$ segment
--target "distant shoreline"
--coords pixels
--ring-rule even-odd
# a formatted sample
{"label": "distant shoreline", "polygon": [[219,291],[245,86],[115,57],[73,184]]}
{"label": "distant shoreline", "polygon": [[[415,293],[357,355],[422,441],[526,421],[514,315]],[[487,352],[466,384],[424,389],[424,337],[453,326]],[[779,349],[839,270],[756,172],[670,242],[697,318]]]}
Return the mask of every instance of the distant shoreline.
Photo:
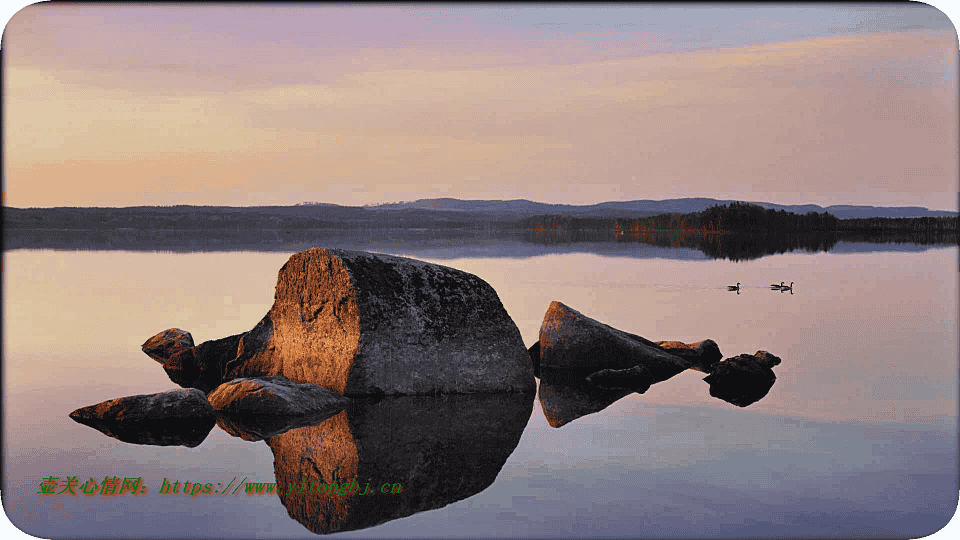
{"label": "distant shoreline", "polygon": [[798,214],[742,203],[709,207],[702,212],[657,214],[649,217],[614,218],[559,215],[543,215],[520,218],[496,213],[407,209],[382,212],[348,207],[280,207],[245,209],[217,207],[146,207],[119,209],[7,209],[4,213],[3,250],[34,249],[166,251],[296,251],[306,247],[324,245],[363,250],[402,249],[451,250],[470,246],[485,252],[497,249],[512,253],[531,253],[528,248],[561,252],[589,245],[602,250],[629,248],[631,244],[646,244],[660,248],[691,248],[714,258],[742,260],[800,249],[812,252],[829,250],[841,240],[879,244],[958,245],[958,217],[876,218],[838,219],[827,212]]}
{"label": "distant shoreline", "polygon": [[[43,231],[95,231],[100,232],[165,231],[237,234],[294,231],[362,231],[383,230],[541,232],[558,233],[580,231],[606,232],[618,236],[670,231],[688,233],[764,232],[769,233],[843,232],[931,232],[957,234],[957,213],[943,217],[944,212],[925,211],[934,215],[903,217],[866,216],[851,218],[838,217],[829,212],[808,211],[802,214],[752,203],[713,204],[702,209],[684,212],[653,212],[653,208],[666,205],[672,208],[700,208],[713,199],[691,199],[671,201],[638,201],[629,208],[617,203],[577,207],[513,201],[460,201],[453,199],[439,199],[370,208],[329,205],[268,206],[262,207],[152,206],[117,208],[3,208],[4,231],[38,232]],[[905,214],[907,209],[862,207],[876,213]],[[536,213],[545,209],[565,212]]]}
{"label": "distant shoreline", "polygon": [[884,207],[864,205],[834,205],[823,207],[815,204],[787,205],[764,202],[748,202],[707,198],[685,198],[658,200],[611,201],[587,205],[551,204],[520,199],[508,200],[464,200],[452,198],[436,198],[405,202],[382,203],[373,205],[349,206],[318,202],[302,203],[294,205],[230,206],[195,205],[150,205],[119,207],[64,207],[38,208],[3,207],[4,212],[68,212],[113,214],[131,212],[141,212],[151,215],[168,213],[191,214],[198,212],[212,215],[231,214],[235,213],[286,216],[292,215],[357,219],[390,216],[405,212],[417,214],[438,214],[449,218],[456,216],[471,218],[482,216],[495,221],[514,220],[537,216],[567,216],[571,217],[635,219],[664,214],[682,214],[702,211],[713,206],[744,204],[799,214],[827,212],[839,219],[884,217],[891,218],[932,217],[954,217],[958,213],[954,211],[931,210],[918,206]]}
{"label": "distant shoreline", "polygon": [[670,215],[687,215],[712,209],[737,208],[758,212],[796,215],[829,214],[831,219],[844,220],[852,219],[957,218],[957,212],[934,211],[919,207],[886,207],[835,205],[825,208],[815,205],[780,205],[772,203],[751,203],[703,198],[690,198],[656,201],[646,200],[600,203],[592,205],[566,205],[539,203],[525,200],[465,200],[443,198],[401,203],[390,203],[373,206],[346,206],[322,203],[313,203],[290,206],[254,206],[246,207],[177,205],[171,206],[21,208],[3,206],[3,221],[5,228],[30,229],[112,229],[123,228],[146,229],[240,229],[264,226],[281,229],[324,228],[339,229],[359,227],[434,228],[467,228],[496,224],[514,228],[527,219],[553,217],[566,219],[627,221]]}

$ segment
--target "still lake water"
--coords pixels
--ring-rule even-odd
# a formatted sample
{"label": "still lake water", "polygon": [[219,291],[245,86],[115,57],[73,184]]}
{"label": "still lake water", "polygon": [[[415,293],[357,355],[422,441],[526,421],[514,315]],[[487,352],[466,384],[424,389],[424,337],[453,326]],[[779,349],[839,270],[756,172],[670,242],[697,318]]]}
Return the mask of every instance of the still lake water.
{"label": "still lake water", "polygon": [[[535,252],[500,256],[493,250],[391,248],[382,252],[418,258],[471,272],[493,285],[528,346],[535,343],[546,307],[555,299],[608,325],[655,340],[716,340],[725,358],[765,349],[781,358],[776,383],[763,399],[743,409],[710,396],[701,372],[688,371],[555,429],[548,424],[538,397],[497,403],[481,398],[388,400],[337,416],[319,427],[297,429],[308,447],[330,431],[352,432],[362,471],[378,471],[373,483],[430,479],[420,485],[407,485],[388,511],[357,503],[347,513],[345,537],[920,537],[938,530],[953,517],[958,498],[958,248],[952,245],[872,252],[841,243],[829,253],[794,252],[741,262],[707,259],[692,251],[622,246],[611,252]],[[19,250],[3,253],[3,384],[4,504],[12,522],[38,537],[317,537],[306,505],[286,507],[277,495],[173,496],[158,493],[164,479],[226,485],[234,478],[255,482],[276,482],[275,457],[289,460],[286,446],[241,440],[216,427],[198,447],[130,445],[74,422],[67,415],[77,408],[113,398],[177,388],[139,346],[152,335],[171,326],[189,330],[197,343],[250,330],[272,306],[277,272],[292,252],[160,252]],[[39,496],[40,481],[50,478],[142,477],[149,491],[141,496]],[[768,284],[795,281],[794,293],[770,291]],[[740,294],[725,288],[740,281]]]}

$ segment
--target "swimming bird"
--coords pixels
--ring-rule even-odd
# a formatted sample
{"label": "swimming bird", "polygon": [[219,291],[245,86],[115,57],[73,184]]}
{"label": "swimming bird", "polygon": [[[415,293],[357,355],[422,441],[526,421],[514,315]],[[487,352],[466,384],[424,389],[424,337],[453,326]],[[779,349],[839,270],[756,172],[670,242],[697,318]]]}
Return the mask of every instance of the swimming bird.
{"label": "swimming bird", "polygon": [[728,286],[728,290],[731,291],[739,291],[740,287],[740,283],[738,282],[736,286]]}
{"label": "swimming bird", "polygon": [[784,285],[783,286],[784,282],[782,280],[781,283],[779,285],[773,284],[770,285],[771,289],[782,289]]}

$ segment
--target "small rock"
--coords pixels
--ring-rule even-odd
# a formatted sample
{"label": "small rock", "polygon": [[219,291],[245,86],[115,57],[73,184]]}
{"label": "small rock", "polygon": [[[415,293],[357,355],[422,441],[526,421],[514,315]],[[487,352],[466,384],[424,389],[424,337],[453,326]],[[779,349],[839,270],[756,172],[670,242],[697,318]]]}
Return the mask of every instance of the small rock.
{"label": "small rock", "polygon": [[169,358],[180,351],[194,347],[194,342],[190,333],[186,331],[176,328],[172,328],[157,334],[146,341],[142,346],[142,351],[158,362],[162,364]]}
{"label": "small rock", "polygon": [[338,393],[314,384],[297,384],[281,376],[234,379],[219,386],[207,396],[212,407],[222,414],[241,415],[305,416],[329,412],[331,416],[345,407],[350,401]]}
{"label": "small rock", "polygon": [[246,334],[239,334],[215,340],[206,341],[198,346],[180,350],[162,362],[168,377],[177,384],[185,388],[195,388],[207,393],[218,387],[224,380],[224,372],[226,364],[237,356],[241,338]]}
{"label": "small rock", "polygon": [[203,392],[196,389],[179,389],[160,393],[122,397],[78,409],[68,415],[75,421],[98,430],[109,436],[128,443],[167,446],[178,445],[194,447],[201,443],[216,423],[216,412],[208,402]]}

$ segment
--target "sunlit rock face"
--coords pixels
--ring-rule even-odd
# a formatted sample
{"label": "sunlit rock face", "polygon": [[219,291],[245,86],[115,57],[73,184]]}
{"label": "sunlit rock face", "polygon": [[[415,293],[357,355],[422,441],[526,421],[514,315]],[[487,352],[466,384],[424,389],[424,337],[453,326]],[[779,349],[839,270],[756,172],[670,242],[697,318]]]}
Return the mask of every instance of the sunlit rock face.
{"label": "sunlit rock face", "polygon": [[192,336],[189,332],[176,328],[172,328],[159,333],[148,339],[142,346],[142,351],[158,362],[162,364],[170,357],[183,350],[195,347]]}
{"label": "sunlit rock face", "polygon": [[683,371],[692,365],[691,361],[666,351],[655,343],[638,336],[624,332],[592,319],[554,300],[547,310],[540,331],[540,368],[548,367],[582,369],[627,369],[643,363],[652,378],[664,380]]}
{"label": "sunlit rock face", "polygon": [[293,255],[279,272],[274,305],[261,322],[240,340],[237,357],[226,365],[224,379],[281,375],[295,382],[317,384],[345,395],[428,394],[535,391],[533,368],[516,326],[504,309],[495,291],[482,279],[465,272],[412,259],[345,250],[313,248]]}
{"label": "sunlit rock face", "polygon": [[538,397],[544,416],[551,427],[558,428],[584,416],[598,412],[635,391],[629,388],[602,388],[587,381],[582,371],[542,367],[540,371],[540,381]]}
{"label": "sunlit rock face", "polygon": [[702,380],[710,384],[710,395],[718,398],[740,407],[746,407],[765,397],[776,381],[776,376],[771,368],[781,364],[781,359],[766,351],[759,351],[753,355],[745,354],[730,358],[716,364],[708,376]]}
{"label": "sunlit rock face", "polygon": [[70,417],[77,422],[94,428],[109,436],[128,443],[167,446],[178,445],[194,447],[201,443],[216,423],[216,412],[208,402],[203,392],[196,389],[180,389],[153,394],[122,397],[78,409],[70,413]]}
{"label": "sunlit rock face", "polygon": [[[489,487],[518,443],[532,412],[533,394],[510,393],[489,395],[451,395],[440,398],[413,396],[387,397],[380,400],[355,400],[343,411],[319,425],[295,429],[266,440],[273,453],[279,495],[290,516],[316,534],[363,529],[421,512],[442,507],[471,496]],[[339,485],[342,493],[330,488],[331,484]]]}

